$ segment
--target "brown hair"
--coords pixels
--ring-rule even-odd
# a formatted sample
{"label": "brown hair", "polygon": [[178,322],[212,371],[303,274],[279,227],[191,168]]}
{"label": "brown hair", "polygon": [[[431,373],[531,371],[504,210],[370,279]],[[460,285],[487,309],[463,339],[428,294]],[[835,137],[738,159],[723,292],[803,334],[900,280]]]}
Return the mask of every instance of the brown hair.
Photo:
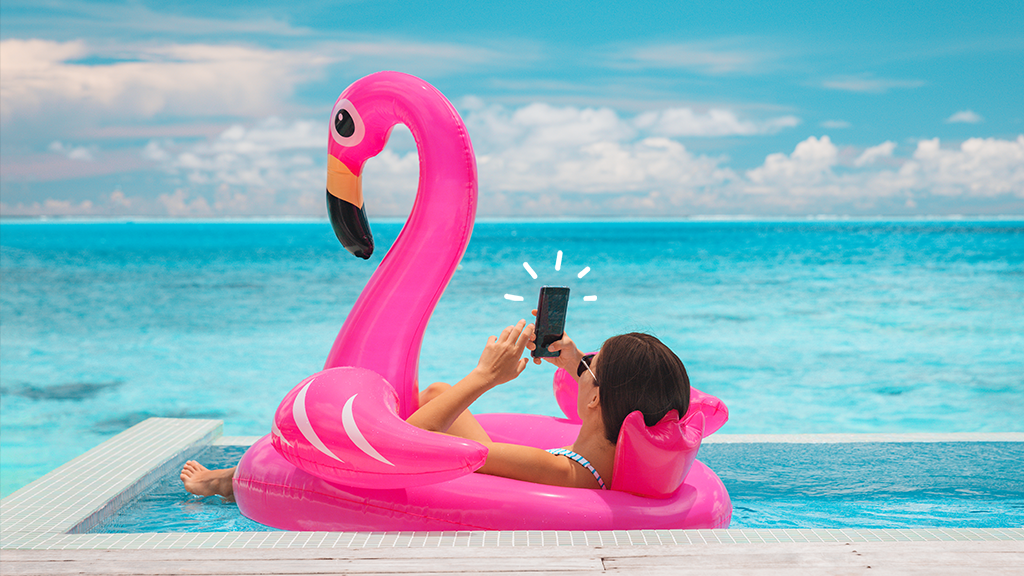
{"label": "brown hair", "polygon": [[616,443],[622,423],[631,412],[641,410],[647,427],[656,424],[671,410],[677,410],[680,419],[687,413],[690,400],[690,384],[684,365],[676,355],[667,346],[654,336],[642,333],[629,333],[609,338],[602,346],[596,374],[600,391],[600,400],[606,436],[611,443]]}

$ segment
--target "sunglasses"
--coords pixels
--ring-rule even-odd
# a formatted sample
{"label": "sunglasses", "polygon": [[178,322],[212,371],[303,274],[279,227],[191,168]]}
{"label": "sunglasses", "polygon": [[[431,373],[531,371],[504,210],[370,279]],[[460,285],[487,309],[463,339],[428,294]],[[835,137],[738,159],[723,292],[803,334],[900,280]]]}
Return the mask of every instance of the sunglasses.
{"label": "sunglasses", "polygon": [[589,366],[596,354],[592,353],[583,356],[577,368],[577,377],[580,378],[585,371],[590,372],[590,373],[594,380],[594,386],[598,385],[597,377]]}

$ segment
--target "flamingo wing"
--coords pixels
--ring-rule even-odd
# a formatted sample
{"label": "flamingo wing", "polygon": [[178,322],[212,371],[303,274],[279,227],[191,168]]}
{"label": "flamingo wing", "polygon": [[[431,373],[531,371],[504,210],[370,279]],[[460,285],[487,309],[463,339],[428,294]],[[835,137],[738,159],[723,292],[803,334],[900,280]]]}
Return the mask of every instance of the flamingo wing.
{"label": "flamingo wing", "polygon": [[325,370],[302,381],[284,398],[275,415],[272,436],[273,447],[287,460],[300,469],[327,481],[354,487],[389,489],[437,483],[470,473],[483,465],[488,449],[476,442],[422,430],[407,423],[397,416],[398,398],[393,387],[377,373],[363,368],[339,367]]}

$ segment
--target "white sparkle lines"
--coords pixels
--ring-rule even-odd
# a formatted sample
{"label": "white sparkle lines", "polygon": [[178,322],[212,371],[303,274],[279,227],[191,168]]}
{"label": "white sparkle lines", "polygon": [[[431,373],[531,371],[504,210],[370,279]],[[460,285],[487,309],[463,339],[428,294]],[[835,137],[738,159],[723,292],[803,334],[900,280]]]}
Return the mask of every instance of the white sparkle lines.
{"label": "white sparkle lines", "polygon": [[[555,272],[561,272],[562,268],[564,252],[561,249],[556,252],[554,267]],[[536,270],[531,266],[529,262],[525,261],[521,264],[525,270],[534,280],[538,280],[539,276]],[[517,294],[509,293],[505,293],[503,299],[514,302],[522,302],[526,298]],[[566,284],[565,280],[560,280],[545,278],[541,280],[544,284]],[[576,274],[578,279],[583,279],[587,274],[591,272],[591,267],[587,266]],[[586,295],[581,298],[585,302],[593,302],[597,301],[597,295]]]}

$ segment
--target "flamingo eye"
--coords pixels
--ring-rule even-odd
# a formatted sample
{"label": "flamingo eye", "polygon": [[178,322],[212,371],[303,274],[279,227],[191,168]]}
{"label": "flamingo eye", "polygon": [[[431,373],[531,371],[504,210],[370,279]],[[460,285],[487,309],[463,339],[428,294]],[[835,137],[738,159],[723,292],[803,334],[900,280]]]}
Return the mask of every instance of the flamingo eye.
{"label": "flamingo eye", "polygon": [[347,138],[352,136],[355,130],[355,125],[351,115],[346,109],[340,109],[337,114],[334,121],[336,130],[340,136]]}
{"label": "flamingo eye", "polygon": [[331,120],[331,136],[337,144],[348,147],[358,145],[365,135],[365,128],[357,109],[346,99],[341,99],[335,104]]}

